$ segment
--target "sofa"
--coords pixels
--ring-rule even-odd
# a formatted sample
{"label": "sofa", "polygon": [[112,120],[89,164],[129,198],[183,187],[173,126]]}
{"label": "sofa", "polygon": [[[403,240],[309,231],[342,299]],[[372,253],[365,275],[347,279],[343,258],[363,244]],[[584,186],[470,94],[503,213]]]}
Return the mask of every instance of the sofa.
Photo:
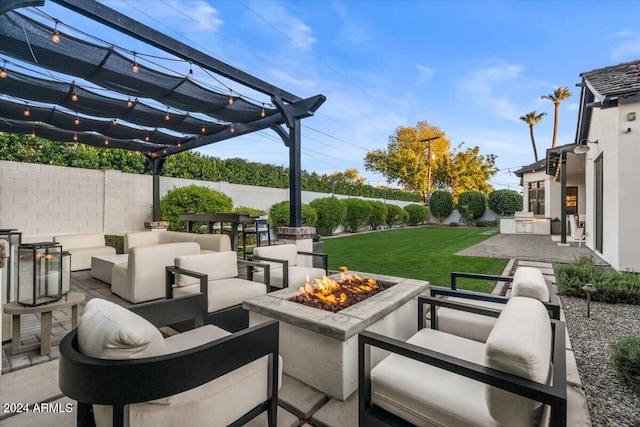
{"label": "sofa", "polygon": [[[359,425],[430,425],[463,427],[492,426],[506,426],[521,427],[537,425],[566,426],[567,405],[566,364],[564,323],[549,318],[545,306],[534,298],[512,297],[503,308],[485,343],[427,328],[421,329],[405,342],[370,332],[359,333]],[[418,304],[429,304],[431,300],[457,309],[468,310],[469,306],[429,297],[419,297]],[[393,353],[372,368],[371,353],[383,349]],[[485,315],[497,315],[491,310],[484,310]]]}
{"label": "sofa", "polygon": [[91,257],[99,255],[116,255],[116,249],[105,244],[105,238],[104,234],[98,233],[82,233],[80,234],[71,234],[54,236],[53,241],[61,244],[64,251],[68,251],[71,255],[71,271],[85,270],[91,268]]}
{"label": "sofa", "polygon": [[95,425],[99,427],[115,425],[148,426],[206,425],[211,426],[243,425],[266,410],[269,427],[276,427],[278,390],[281,384],[281,360],[278,356],[278,323],[274,321],[233,334],[211,325],[202,326],[165,338],[157,328],[186,319],[185,314],[193,313],[197,327],[202,295],[180,299],[143,304],[129,310],[105,300],[94,298],[87,303],[78,328],[67,335],[60,345],[59,385],[64,394],[78,401],[78,425]]}
{"label": "sofa", "polygon": [[[113,266],[111,274],[111,288],[112,292],[129,302],[138,303],[149,301],[166,297],[165,284],[165,267],[174,265],[175,258],[186,255],[195,255],[200,254],[201,248],[197,242],[180,242],[176,243],[153,244],[144,246],[137,246],[130,248],[127,261]],[[146,234],[155,234],[161,232],[146,232]]]}
{"label": "sofa", "polygon": [[231,251],[231,243],[228,235],[220,234],[203,234],[189,233],[170,231],[143,231],[137,232],[124,233],[124,252],[127,253],[133,248],[137,246],[143,246],[161,244],[185,242],[194,242],[199,244],[202,253]]}

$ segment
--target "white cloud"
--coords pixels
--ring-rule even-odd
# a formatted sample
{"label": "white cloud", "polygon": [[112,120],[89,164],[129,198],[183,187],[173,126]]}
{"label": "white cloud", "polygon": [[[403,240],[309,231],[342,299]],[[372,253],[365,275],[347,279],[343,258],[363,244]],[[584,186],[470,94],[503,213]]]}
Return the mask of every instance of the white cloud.
{"label": "white cloud", "polygon": [[624,40],[618,42],[611,52],[611,56],[612,60],[617,61],[623,61],[637,59],[640,55],[640,34],[635,34]]}
{"label": "white cloud", "polygon": [[419,64],[417,64],[416,67],[418,70],[420,74],[421,81],[429,79],[434,75],[436,71],[433,69],[429,67]]}
{"label": "white cloud", "polygon": [[284,3],[272,2],[260,2],[258,7],[252,5],[255,21],[259,27],[265,27],[268,34],[273,34],[274,29],[286,37],[290,45],[297,49],[311,50],[317,41],[313,34],[312,28],[301,20],[292,14],[281,5]]}
{"label": "white cloud", "polygon": [[505,85],[512,84],[521,76],[524,66],[515,64],[510,64],[503,60],[488,60],[485,67],[473,71],[463,77],[464,81],[461,86],[460,91],[462,95],[467,97],[494,115],[506,119],[513,121],[517,120],[520,115],[519,110],[505,95],[509,93]]}

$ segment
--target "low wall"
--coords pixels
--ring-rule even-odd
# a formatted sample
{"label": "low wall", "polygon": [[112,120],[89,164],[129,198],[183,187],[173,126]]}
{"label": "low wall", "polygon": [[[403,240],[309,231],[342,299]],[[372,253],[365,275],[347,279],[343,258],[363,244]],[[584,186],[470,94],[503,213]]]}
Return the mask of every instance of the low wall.
{"label": "low wall", "polygon": [[[152,207],[152,176],[123,173],[115,170],[96,170],[4,161],[0,161],[0,228],[11,228],[23,232],[23,242],[50,241],[54,235],[74,233],[90,233],[121,234],[125,232],[144,230],[144,222],[149,220]],[[160,196],[165,195],[169,190],[194,184],[208,187],[230,196],[234,206],[245,206],[268,211],[274,203],[289,199],[289,190],[263,187],[165,177],[160,177]],[[326,193],[302,192],[302,202],[306,204],[317,198],[331,196]],[[402,201],[371,199],[383,201],[403,207],[411,203]],[[354,196],[336,195],[341,199]]]}

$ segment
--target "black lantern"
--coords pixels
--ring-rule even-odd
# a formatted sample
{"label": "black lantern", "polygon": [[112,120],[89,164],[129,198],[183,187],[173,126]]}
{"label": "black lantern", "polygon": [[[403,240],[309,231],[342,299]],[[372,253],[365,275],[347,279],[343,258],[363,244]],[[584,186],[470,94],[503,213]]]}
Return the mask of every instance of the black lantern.
{"label": "black lantern", "polygon": [[29,306],[36,306],[59,300],[62,296],[69,291],[70,279],[70,253],[62,251],[62,245],[52,242],[42,242],[38,243],[21,244],[18,249],[19,263],[18,288],[18,303]]}
{"label": "black lantern", "polygon": [[[2,306],[17,299],[18,250],[23,234],[13,229],[0,229],[0,287],[1,295],[0,295]],[[2,336],[4,340],[11,335],[12,321],[12,316],[2,311]]]}

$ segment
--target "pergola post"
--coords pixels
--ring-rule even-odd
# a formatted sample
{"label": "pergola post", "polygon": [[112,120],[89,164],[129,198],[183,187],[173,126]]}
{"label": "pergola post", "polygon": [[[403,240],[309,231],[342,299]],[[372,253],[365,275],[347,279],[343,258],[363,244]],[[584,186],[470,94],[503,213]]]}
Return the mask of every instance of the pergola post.
{"label": "pergola post", "polygon": [[293,127],[289,130],[289,166],[290,172],[289,176],[290,198],[290,220],[289,225],[293,227],[302,227],[301,200],[301,137],[300,132],[301,128],[299,119],[295,119]]}
{"label": "pergola post", "polygon": [[161,221],[160,204],[160,176],[162,172],[162,169],[166,159],[164,158],[155,158],[147,157],[148,161],[150,162],[153,175],[153,184],[152,192],[153,190],[152,203],[152,221]]}
{"label": "pergola post", "polygon": [[566,194],[566,158],[567,154],[564,150],[561,154],[561,205],[561,244],[566,244]]}

